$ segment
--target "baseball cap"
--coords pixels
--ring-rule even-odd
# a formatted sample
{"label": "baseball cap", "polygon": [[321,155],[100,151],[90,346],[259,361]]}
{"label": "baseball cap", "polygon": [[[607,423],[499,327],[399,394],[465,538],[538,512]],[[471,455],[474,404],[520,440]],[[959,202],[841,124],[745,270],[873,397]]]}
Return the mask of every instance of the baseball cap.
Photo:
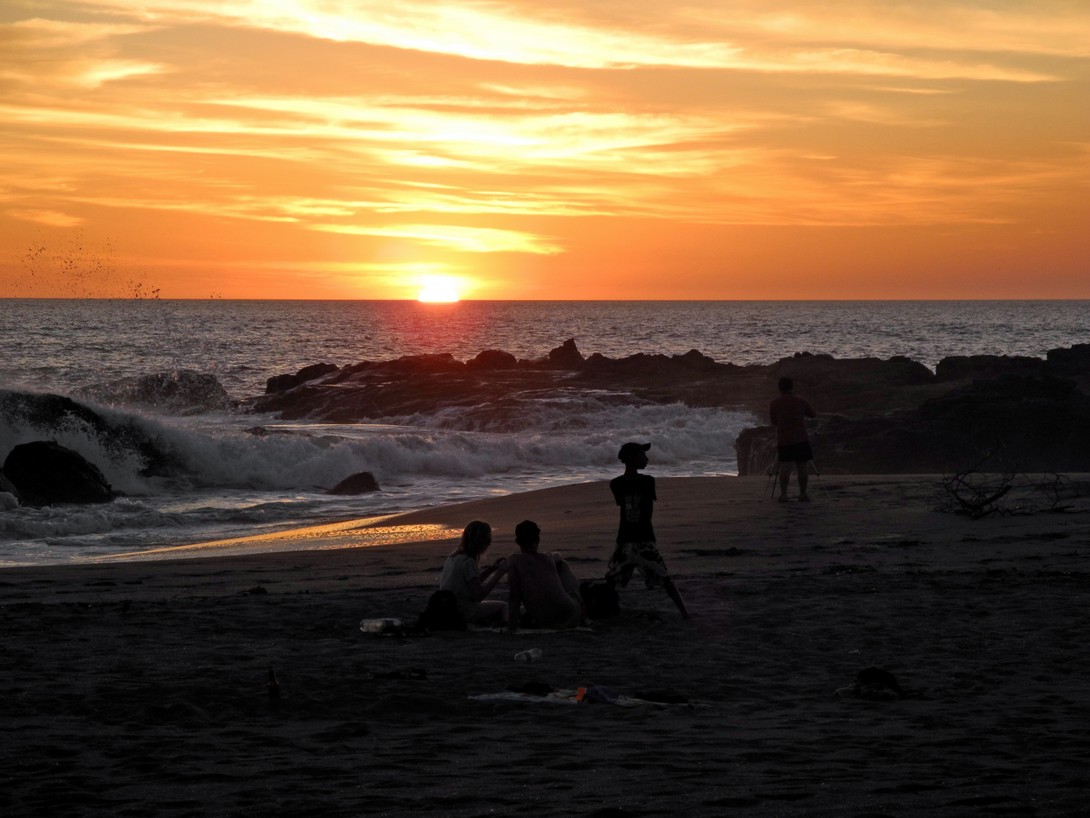
{"label": "baseball cap", "polygon": [[621,447],[618,454],[618,459],[624,463],[633,455],[639,452],[647,452],[651,447],[651,443],[626,442]]}

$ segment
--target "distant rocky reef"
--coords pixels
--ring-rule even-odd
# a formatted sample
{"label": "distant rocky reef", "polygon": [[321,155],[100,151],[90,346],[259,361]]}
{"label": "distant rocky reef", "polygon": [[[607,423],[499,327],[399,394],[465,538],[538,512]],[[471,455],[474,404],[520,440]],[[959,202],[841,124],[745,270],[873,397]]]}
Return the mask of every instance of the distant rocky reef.
{"label": "distant rocky reef", "polygon": [[[508,396],[531,389],[608,389],[626,393],[641,401],[749,410],[763,420],[780,376],[789,376],[821,415],[812,428],[817,460],[826,471],[845,473],[944,473],[997,457],[1026,471],[1090,471],[1090,351],[1090,343],[1049,351],[1046,358],[999,356],[948,357],[934,371],[906,357],[841,359],[802,351],[768,365],[721,364],[696,350],[678,356],[638,354],[614,360],[596,353],[585,357],[571,338],[540,360],[523,360],[501,350],[486,350],[466,362],[447,354],[408,356],[388,361],[366,361],[343,367],[325,363],[269,379],[266,393],[241,402],[243,408],[288,419],[306,418],[336,422],[354,422],[491,403],[500,405]],[[771,427],[759,426],[744,431],[735,441],[740,475],[763,473],[772,461],[775,446]]]}

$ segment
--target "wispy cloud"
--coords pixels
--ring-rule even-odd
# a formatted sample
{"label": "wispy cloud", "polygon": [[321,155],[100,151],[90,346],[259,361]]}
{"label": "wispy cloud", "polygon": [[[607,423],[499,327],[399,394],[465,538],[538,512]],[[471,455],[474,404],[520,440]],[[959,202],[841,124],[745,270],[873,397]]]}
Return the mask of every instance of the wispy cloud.
{"label": "wispy cloud", "polygon": [[[612,220],[645,224],[660,232],[747,226],[802,228],[1017,225],[1047,209],[1067,210],[1087,184],[1090,128],[1084,111],[1090,73],[1090,7],[1060,0],[1023,3],[959,0],[922,4],[769,4],[755,0],[700,0],[656,6],[611,0],[597,2],[304,0],[52,0],[4,7],[0,24],[0,240],[12,246],[29,226],[125,231],[117,225],[154,219],[164,232],[196,230],[194,245],[243,265],[286,258],[284,271],[322,269],[339,280],[337,253],[372,260],[391,246],[450,275],[487,263],[481,256],[521,253],[536,264],[560,264],[573,249],[595,246]],[[131,240],[155,253],[145,230]]]}
{"label": "wispy cloud", "polygon": [[157,62],[119,56],[110,44],[115,39],[146,32],[147,28],[139,25],[78,22],[34,18],[0,25],[0,81],[42,89],[51,87],[93,89],[113,81],[157,74],[165,69]]}
{"label": "wispy cloud", "polygon": [[433,224],[370,226],[339,224],[318,225],[319,230],[344,234],[374,236],[414,240],[429,245],[465,252],[481,253],[506,252],[541,254],[555,254],[563,251],[560,246],[542,237],[517,231],[488,228],[480,228]]}
{"label": "wispy cloud", "polygon": [[[1038,3],[1000,13],[985,4],[933,4],[893,7],[883,3],[857,4],[844,15],[801,3],[785,12],[769,12],[765,3],[699,1],[655,8],[654,19],[626,17],[622,3],[604,4],[588,12],[577,4],[569,6],[523,2],[439,2],[411,0],[394,5],[378,0],[280,0],[274,3],[251,0],[143,0],[137,18],[153,24],[219,24],[490,61],[590,69],[662,66],[682,68],[825,72],[927,77],[953,77],[1031,82],[1050,78],[1047,74],[989,64],[972,55],[992,51],[1087,56],[1085,34],[1090,26],[1090,11],[1066,2]],[[87,5],[125,15],[134,13],[130,4],[105,1]],[[839,43],[835,48],[815,48],[815,43]]]}
{"label": "wispy cloud", "polygon": [[43,210],[27,210],[15,208],[6,211],[8,215],[16,219],[56,227],[75,227],[84,223],[85,219],[62,212]]}

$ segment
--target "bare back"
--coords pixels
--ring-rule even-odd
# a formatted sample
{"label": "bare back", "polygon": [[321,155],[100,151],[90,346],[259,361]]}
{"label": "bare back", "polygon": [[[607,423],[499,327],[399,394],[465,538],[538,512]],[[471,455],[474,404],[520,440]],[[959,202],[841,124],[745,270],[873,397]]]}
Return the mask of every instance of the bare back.
{"label": "bare back", "polygon": [[578,584],[571,590],[562,582],[557,560],[551,554],[518,552],[508,557],[508,582],[511,589],[511,601],[519,600],[540,627],[577,627],[581,622],[581,607],[578,601]]}

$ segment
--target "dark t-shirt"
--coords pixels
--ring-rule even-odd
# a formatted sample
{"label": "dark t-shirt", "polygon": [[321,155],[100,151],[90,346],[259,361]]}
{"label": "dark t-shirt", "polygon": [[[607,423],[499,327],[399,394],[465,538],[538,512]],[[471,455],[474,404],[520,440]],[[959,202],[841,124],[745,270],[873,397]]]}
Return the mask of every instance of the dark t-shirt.
{"label": "dark t-shirt", "polygon": [[610,488],[620,509],[620,522],[617,539],[618,544],[637,542],[655,542],[655,536],[652,524],[653,504],[657,498],[654,478],[648,475],[638,474],[633,477],[620,476],[610,481]]}
{"label": "dark t-shirt", "polygon": [[817,417],[815,411],[807,401],[793,394],[781,394],[770,403],[770,420],[777,430],[777,446],[784,446],[808,441],[805,419]]}

